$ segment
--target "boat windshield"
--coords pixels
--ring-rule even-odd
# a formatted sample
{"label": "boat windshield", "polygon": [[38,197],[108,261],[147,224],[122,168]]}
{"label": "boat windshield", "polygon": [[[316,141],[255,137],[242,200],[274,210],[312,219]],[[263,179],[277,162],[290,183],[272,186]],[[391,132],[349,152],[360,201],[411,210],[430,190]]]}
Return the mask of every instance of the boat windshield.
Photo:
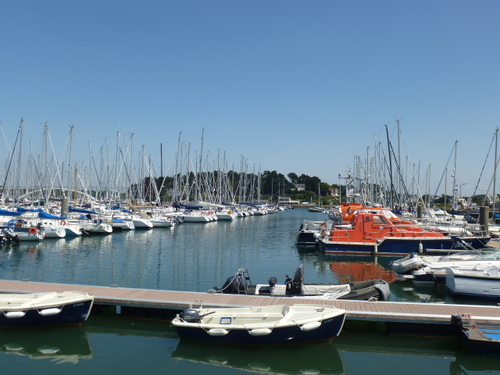
{"label": "boat windshield", "polygon": [[378,215],[374,216],[373,217],[373,223],[376,225],[387,225],[388,223],[388,221],[384,216]]}

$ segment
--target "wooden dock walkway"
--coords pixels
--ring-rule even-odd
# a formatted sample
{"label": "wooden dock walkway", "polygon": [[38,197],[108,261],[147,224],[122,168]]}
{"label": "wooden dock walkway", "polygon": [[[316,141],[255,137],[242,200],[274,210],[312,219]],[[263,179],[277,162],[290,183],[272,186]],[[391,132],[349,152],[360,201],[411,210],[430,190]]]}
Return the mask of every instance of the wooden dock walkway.
{"label": "wooden dock walkway", "polygon": [[500,322],[500,306],[464,305],[438,304],[432,303],[378,302],[347,300],[329,300],[282,297],[270,297],[208,293],[126,288],[63,284],[23,281],[0,280],[0,293],[30,293],[74,290],[83,291],[93,295],[95,299],[95,305],[117,306],[117,313],[122,308],[177,310],[182,310],[190,306],[197,307],[201,304],[205,307],[233,307],[277,304],[291,305],[299,303],[314,303],[326,305],[331,305],[347,310],[347,320],[377,321],[393,323],[442,324],[449,324],[451,315],[458,314],[466,314],[478,322]]}

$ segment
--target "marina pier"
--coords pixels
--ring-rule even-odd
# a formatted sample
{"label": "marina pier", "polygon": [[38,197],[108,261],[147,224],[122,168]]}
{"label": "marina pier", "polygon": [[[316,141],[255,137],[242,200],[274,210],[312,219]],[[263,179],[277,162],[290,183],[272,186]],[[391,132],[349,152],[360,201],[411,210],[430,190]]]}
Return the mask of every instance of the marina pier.
{"label": "marina pier", "polygon": [[330,300],[303,298],[279,297],[176,291],[96,286],[61,284],[40,282],[0,280],[0,293],[34,293],[55,291],[60,292],[70,290],[84,291],[95,296],[94,310],[107,306],[115,307],[117,314],[132,315],[147,318],[172,317],[176,312],[192,306],[197,307],[201,305],[205,307],[232,307],[278,305],[291,305],[299,303],[312,303],[332,306],[347,310],[347,320],[371,322],[386,322],[390,330],[401,331],[408,333],[445,332],[451,328],[450,320],[451,315],[462,314],[473,317],[476,322],[488,323],[500,321],[500,306],[442,304],[438,303],[417,303],[378,301],[340,300]]}

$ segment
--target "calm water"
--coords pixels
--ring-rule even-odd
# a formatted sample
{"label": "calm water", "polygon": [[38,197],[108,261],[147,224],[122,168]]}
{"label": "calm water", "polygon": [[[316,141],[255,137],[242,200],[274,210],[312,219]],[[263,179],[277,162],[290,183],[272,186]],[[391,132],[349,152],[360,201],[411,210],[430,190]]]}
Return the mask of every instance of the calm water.
{"label": "calm water", "polygon": [[[451,339],[432,339],[388,336],[375,325],[368,327],[346,327],[339,338],[333,343],[284,348],[246,349],[203,345],[180,341],[168,322],[137,320],[117,316],[108,311],[100,315],[92,315],[84,326],[61,329],[1,331],[0,362],[2,374],[26,374],[35,372],[39,374],[139,374],[147,372],[184,375],[191,374],[237,374],[241,373],[282,374],[399,374],[403,371],[412,373],[443,374],[500,373],[500,362],[498,358],[475,356],[462,349]],[[297,209],[277,214],[240,219],[229,223],[185,224],[173,229],[160,229],[119,233],[106,236],[44,241],[38,244],[23,244],[0,248],[0,278],[76,284],[198,291],[204,291],[220,285],[240,267],[248,268],[253,282],[265,283],[270,276],[276,276],[281,284],[287,274],[292,275],[299,263],[304,263],[306,282],[333,282],[374,276],[389,278],[388,258],[350,257],[333,258],[314,251],[299,249],[293,244],[302,219],[323,219],[325,215]],[[392,301],[427,301],[471,303],[471,301],[454,301],[444,292],[426,288],[415,289],[410,283],[396,282],[391,285]]]}

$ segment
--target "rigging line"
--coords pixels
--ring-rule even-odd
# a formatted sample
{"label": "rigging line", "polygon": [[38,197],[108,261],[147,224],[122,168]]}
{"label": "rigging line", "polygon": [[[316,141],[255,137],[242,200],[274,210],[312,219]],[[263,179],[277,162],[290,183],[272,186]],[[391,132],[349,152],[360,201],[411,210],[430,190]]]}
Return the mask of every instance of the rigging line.
{"label": "rigging line", "polygon": [[[442,182],[445,174],[445,172],[447,168],[452,156],[454,152],[455,146],[456,148],[456,143],[454,143],[454,146],[453,146],[446,164],[437,187],[435,191],[434,196],[436,196]],[[434,202],[434,199],[433,200]]]}
{"label": "rigging line", "polygon": [[97,170],[97,168],[94,157],[92,152],[91,151],[90,157],[92,161],[94,168],[94,169],[96,173],[96,177],[99,185],[99,189],[102,197],[102,192],[103,192],[101,179],[99,174]]}
{"label": "rigging line", "polygon": [[[493,175],[488,186],[488,188],[484,197],[483,204],[483,206],[486,205],[486,197],[489,192],[490,189],[492,184],[493,184],[493,180],[495,179],[495,175]],[[497,170],[498,166],[500,163],[500,158],[498,158],[495,163],[495,171]]]}
{"label": "rigging line", "polygon": [[129,184],[132,184],[132,181],[128,172],[128,170],[126,164],[125,158],[123,154],[121,147],[119,151],[122,157],[124,168],[124,169],[126,173],[127,179],[128,177]]}
{"label": "rigging line", "polygon": [[43,189],[42,181],[41,181],[39,172],[36,166],[35,160],[34,159],[30,153],[30,157],[33,163],[33,165],[38,182],[40,186],[40,190],[44,201],[48,203],[48,201],[47,197],[45,193],[45,189]]}
{"label": "rigging line", "polygon": [[[472,196],[475,196],[479,186],[480,180],[481,182],[482,175],[486,166],[486,162],[488,161],[490,153],[492,149],[496,134],[498,130],[499,129],[496,129],[491,141],[490,146],[487,153],[486,158],[483,164],[479,177],[474,190]],[[496,165],[498,165],[498,161],[496,161]]]}
{"label": "rigging line", "polygon": [[[395,158],[395,162],[397,169],[397,173],[401,181],[402,186],[406,197],[407,201],[411,203],[408,190],[405,182],[401,173],[401,169],[397,160]],[[392,144],[390,144],[390,149],[394,155],[394,150],[392,146]],[[402,204],[401,200],[398,196],[397,198],[400,205]]]}
{"label": "rigging line", "polygon": [[2,190],[0,194],[0,197],[4,194],[5,190],[5,185],[6,187],[7,180],[12,163],[14,156],[14,151],[15,153],[17,143],[21,129],[21,126],[19,126],[15,141],[13,150],[12,151],[11,156],[7,170],[5,176],[4,182],[2,186]]}

